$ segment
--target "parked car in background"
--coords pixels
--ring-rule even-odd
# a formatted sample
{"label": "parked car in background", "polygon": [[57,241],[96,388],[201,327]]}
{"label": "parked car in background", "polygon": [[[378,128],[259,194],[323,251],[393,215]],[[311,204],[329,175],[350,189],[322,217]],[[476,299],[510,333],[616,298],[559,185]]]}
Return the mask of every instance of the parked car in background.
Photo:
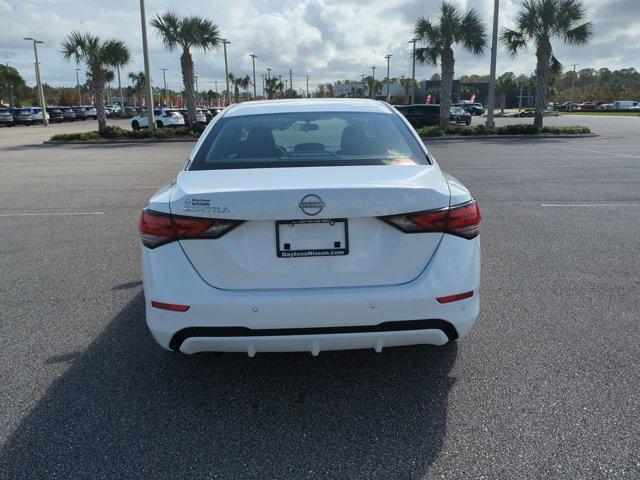
{"label": "parked car in background", "polygon": [[66,107],[59,107],[62,111],[63,115],[65,121],[70,122],[71,122],[75,121],[76,117],[75,113],[74,112],[71,107],[64,106]]}
{"label": "parked car in background", "polygon": [[[42,108],[38,107],[27,107],[26,110],[28,110],[31,114],[33,124],[34,123],[42,123],[43,121],[43,113]],[[47,112],[45,112],[45,113],[47,120],[49,120],[49,116]]]}
{"label": "parked car in background", "polygon": [[95,107],[93,106],[82,106],[85,110],[86,119],[87,118],[97,120],[97,111]]}
{"label": "parked car in background", "polygon": [[625,110],[636,109],[640,107],[640,103],[636,101],[622,100],[617,101],[613,102],[613,109],[618,110]]}
{"label": "parked car in background", "polygon": [[13,108],[9,110],[13,117],[14,125],[23,125],[28,126],[34,123],[31,111],[25,108]]}
{"label": "parked car in background", "polygon": [[[168,127],[176,127],[185,125],[185,119],[178,110],[174,109],[154,109],[154,114],[157,128]],[[148,128],[149,124],[148,115],[147,111],[133,117],[131,124],[133,130],[136,131],[142,128]]]}
{"label": "parked car in background", "polygon": [[[225,109],[221,107],[211,107],[213,108],[205,109],[205,114],[207,117],[207,124],[221,112]],[[209,114],[207,115],[206,111],[207,112],[208,110]]]}
{"label": "parked car in background", "polygon": [[131,117],[137,115],[137,113],[138,113],[134,107],[125,107],[124,110],[124,114]]}
{"label": "parked car in background", "polygon": [[580,105],[580,110],[585,111],[593,111],[597,109],[597,103],[593,102],[585,102]]}
{"label": "parked car in background", "polygon": [[0,108],[0,125],[3,125],[9,127],[14,126],[14,118],[11,112],[8,108]]}
{"label": "parked car in background", "polygon": [[80,106],[73,106],[72,109],[75,115],[77,120],[80,120],[85,121],[87,118],[86,110],[84,107]]}
{"label": "parked car in background", "polygon": [[110,104],[105,106],[105,111],[108,116],[110,116],[119,113],[121,110],[120,106],[115,104]]}
{"label": "parked car in background", "polygon": [[472,120],[471,118],[471,114],[460,107],[451,107],[450,112],[450,122],[456,125],[463,124],[470,125]]}
{"label": "parked car in background", "polygon": [[[199,122],[206,123],[207,121],[206,116],[203,110],[199,108],[197,109],[196,110],[196,118],[192,121],[195,122]],[[180,114],[183,116],[185,123],[191,123],[193,122],[189,120],[188,110],[186,109],[179,109]]]}
{"label": "parked car in background", "polygon": [[396,106],[397,110],[404,115],[412,126],[417,129],[425,126],[438,125],[440,121],[440,105],[434,104],[415,104],[411,105],[400,105]]}
{"label": "parked car in background", "polygon": [[472,103],[468,101],[464,101],[457,103],[452,105],[452,106],[461,108],[472,115],[476,116],[480,116],[484,114],[485,110],[483,104],[475,102],[476,103]]}
{"label": "parked car in background", "polygon": [[46,110],[49,116],[49,122],[52,123],[60,123],[64,122],[64,117],[63,113],[61,109],[57,107],[47,107]]}

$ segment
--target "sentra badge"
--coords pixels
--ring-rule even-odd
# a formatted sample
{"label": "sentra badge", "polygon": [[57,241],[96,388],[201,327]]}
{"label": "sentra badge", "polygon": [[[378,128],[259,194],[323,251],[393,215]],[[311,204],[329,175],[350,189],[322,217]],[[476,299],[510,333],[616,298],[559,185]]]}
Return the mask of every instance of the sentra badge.
{"label": "sentra badge", "polygon": [[189,199],[186,199],[183,207],[183,211],[194,212],[207,213],[226,214],[230,213],[230,209],[228,207],[214,206],[211,205],[211,200],[204,198],[193,198]]}

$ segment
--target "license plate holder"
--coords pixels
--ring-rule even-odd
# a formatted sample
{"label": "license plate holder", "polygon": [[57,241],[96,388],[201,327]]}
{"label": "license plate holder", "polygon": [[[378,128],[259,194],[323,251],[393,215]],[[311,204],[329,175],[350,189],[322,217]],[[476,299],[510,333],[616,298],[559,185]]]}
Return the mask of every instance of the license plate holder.
{"label": "license plate holder", "polygon": [[348,233],[348,222],[346,218],[338,219],[318,219],[284,220],[276,221],[276,250],[278,258],[300,258],[324,256],[343,256],[349,254]]}

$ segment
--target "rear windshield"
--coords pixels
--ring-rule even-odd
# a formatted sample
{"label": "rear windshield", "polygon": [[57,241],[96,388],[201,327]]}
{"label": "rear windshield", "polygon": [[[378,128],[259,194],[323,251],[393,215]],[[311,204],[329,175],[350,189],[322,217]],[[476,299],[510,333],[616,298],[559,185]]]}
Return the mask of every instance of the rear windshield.
{"label": "rear windshield", "polygon": [[190,169],[196,170],[293,167],[316,166],[339,166],[405,164],[429,164],[429,160],[408,128],[400,118],[393,114],[352,112],[300,112],[271,114],[223,117],[214,124],[192,162]]}

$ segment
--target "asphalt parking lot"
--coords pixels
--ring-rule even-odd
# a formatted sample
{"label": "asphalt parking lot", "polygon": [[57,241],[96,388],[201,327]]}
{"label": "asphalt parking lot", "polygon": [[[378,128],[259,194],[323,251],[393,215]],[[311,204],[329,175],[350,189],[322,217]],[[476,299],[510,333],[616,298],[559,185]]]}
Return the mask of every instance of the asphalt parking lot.
{"label": "asphalt parking lot", "polygon": [[0,479],[109,478],[200,478],[561,479],[640,479],[640,310],[640,117],[562,117],[546,119],[548,124],[585,124],[603,136],[589,139],[499,139],[435,141],[429,145],[442,167],[469,186],[482,208],[483,275],[481,316],[473,332],[458,343],[439,348],[415,347],[374,351],[324,352],[315,358],[308,354],[263,354],[251,359],[239,354],[184,356],[159,349],[145,327],[139,261],[137,218],[149,195],[176,174],[193,145],[184,143],[96,146],[44,146],[39,143],[56,130],[72,126],[0,128],[0,304],[4,307],[0,330]]}

